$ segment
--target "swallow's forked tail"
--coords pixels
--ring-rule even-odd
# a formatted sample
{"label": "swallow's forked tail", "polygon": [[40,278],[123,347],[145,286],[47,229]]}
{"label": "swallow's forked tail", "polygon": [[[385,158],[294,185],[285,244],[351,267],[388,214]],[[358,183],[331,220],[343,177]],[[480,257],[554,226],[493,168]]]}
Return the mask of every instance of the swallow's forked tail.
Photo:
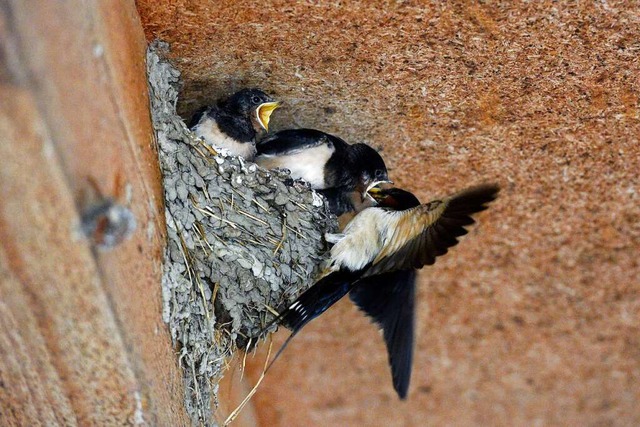
{"label": "swallow's forked tail", "polygon": [[293,331],[283,344],[267,367],[265,373],[280,355],[289,343],[292,338],[309,322],[323,313],[348,293],[357,278],[353,273],[337,271],[330,274],[324,277],[303,293],[271,323],[261,332],[259,336],[269,327],[274,323],[279,323]]}

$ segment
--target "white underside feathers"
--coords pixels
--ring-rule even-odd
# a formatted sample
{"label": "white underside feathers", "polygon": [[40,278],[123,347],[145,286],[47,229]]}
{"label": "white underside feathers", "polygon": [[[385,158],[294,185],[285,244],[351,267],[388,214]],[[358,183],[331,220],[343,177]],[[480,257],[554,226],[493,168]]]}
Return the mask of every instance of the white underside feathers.
{"label": "white underside feathers", "polygon": [[262,154],[256,158],[256,163],[267,169],[287,169],[291,171],[291,177],[294,179],[302,179],[310,184],[312,188],[317,190],[326,188],[326,184],[324,174],[324,169],[325,165],[335,150],[333,147],[329,147],[326,143],[315,147],[293,151],[284,155],[270,155]]}
{"label": "white underside feathers", "polygon": [[204,117],[193,129],[194,133],[219,152],[224,155],[239,156],[252,161],[256,153],[256,149],[254,144],[249,142],[244,143],[235,140],[221,131],[215,120],[209,117]]}

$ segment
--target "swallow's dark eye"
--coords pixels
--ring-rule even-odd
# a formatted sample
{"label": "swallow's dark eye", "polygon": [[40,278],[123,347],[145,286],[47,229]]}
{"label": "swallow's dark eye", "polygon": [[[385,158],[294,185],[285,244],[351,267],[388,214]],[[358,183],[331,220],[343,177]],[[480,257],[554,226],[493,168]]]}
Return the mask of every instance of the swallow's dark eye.
{"label": "swallow's dark eye", "polygon": [[261,98],[257,96],[253,96],[255,97],[252,97],[252,103],[257,105],[261,103]]}
{"label": "swallow's dark eye", "polygon": [[381,170],[376,170],[375,174],[376,178],[382,178],[384,174],[385,173]]}

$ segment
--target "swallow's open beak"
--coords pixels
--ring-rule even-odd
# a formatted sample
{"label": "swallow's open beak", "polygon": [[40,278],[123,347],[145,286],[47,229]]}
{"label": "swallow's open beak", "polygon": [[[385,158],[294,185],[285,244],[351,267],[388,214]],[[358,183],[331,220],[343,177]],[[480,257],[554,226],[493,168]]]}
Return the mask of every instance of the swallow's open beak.
{"label": "swallow's open beak", "polygon": [[383,196],[382,189],[377,186],[383,184],[393,184],[393,182],[389,180],[385,180],[381,181],[375,181],[370,184],[362,195],[363,202],[367,198],[369,198],[376,202],[380,200]]}
{"label": "swallow's open beak", "polygon": [[279,102],[267,102],[262,104],[257,107],[256,112],[257,120],[261,127],[266,131],[268,131],[268,127],[271,115],[275,109],[279,107]]}

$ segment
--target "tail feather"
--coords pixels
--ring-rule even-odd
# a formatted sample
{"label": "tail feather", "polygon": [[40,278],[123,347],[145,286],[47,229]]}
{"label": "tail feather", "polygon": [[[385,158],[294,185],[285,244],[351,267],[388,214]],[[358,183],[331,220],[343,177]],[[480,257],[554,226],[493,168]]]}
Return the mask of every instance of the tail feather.
{"label": "tail feather", "polygon": [[261,336],[273,323],[279,323],[293,331],[278,351],[268,366],[267,371],[280,355],[295,335],[309,322],[323,313],[334,304],[347,294],[352,287],[357,278],[353,273],[337,271],[330,274],[324,277],[303,293],[257,336]]}
{"label": "tail feather", "polygon": [[347,294],[350,289],[355,278],[352,274],[338,271],[330,274],[322,278],[300,296],[281,314],[279,322],[296,333],[309,322],[323,313],[330,307]]}

